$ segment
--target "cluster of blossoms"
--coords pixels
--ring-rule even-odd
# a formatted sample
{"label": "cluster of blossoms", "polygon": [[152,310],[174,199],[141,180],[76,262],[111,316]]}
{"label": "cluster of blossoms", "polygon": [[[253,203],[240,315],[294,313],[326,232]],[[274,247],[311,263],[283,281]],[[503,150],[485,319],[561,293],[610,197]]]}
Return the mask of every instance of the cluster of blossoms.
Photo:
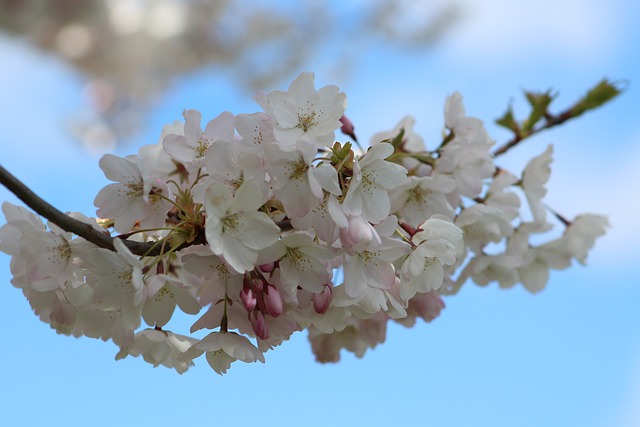
{"label": "cluster of blossoms", "polygon": [[[566,228],[562,235],[542,244],[532,245],[530,237],[549,231],[548,210],[543,203],[552,157],[552,146],[529,162],[519,177],[496,166],[490,150],[493,144],[479,119],[467,117],[458,92],[445,100],[445,136],[437,148],[427,149],[421,137],[413,131],[414,119],[407,117],[391,130],[373,136],[367,150],[355,149],[350,142],[336,142],[335,131],[339,129],[357,143],[352,125],[345,115],[346,97],[335,85],[316,90],[312,73],[303,73],[284,91],[257,94],[255,99],[264,111],[252,114],[222,113],[202,129],[200,112],[186,109],[183,122],[165,127],[159,144],[144,146],[136,156],[104,155],[99,165],[111,182],[95,198],[99,220],[71,214],[107,236],[115,229],[114,251],[97,246],[42,220],[24,208],[3,203],[7,224],[0,228],[0,250],[11,255],[12,284],[22,290],[37,315],[60,333],[112,340],[120,349],[116,357],[141,356],[154,366],[163,365],[183,373],[203,354],[215,372],[225,373],[233,361],[263,362],[265,353],[305,328],[318,362],[336,362],[343,347],[359,356],[383,341],[389,319],[411,327],[418,317],[431,322],[445,306],[441,296],[455,294],[469,278],[481,286],[495,281],[504,289],[520,283],[532,293],[544,289],[550,269],[565,269],[575,259],[583,264],[595,238],[605,233],[606,218],[586,214],[569,221],[560,217]],[[168,325],[176,309],[197,317],[189,332],[204,331],[201,338],[173,333]],[[133,255],[129,242],[147,242],[148,253]],[[521,214],[521,198],[525,198],[529,212]]]}

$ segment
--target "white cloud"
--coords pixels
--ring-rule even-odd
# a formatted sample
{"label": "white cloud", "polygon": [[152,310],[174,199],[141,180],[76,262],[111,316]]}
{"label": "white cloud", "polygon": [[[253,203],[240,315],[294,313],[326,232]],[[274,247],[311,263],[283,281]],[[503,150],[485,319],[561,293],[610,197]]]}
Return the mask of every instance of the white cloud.
{"label": "white cloud", "polygon": [[462,19],[449,35],[445,50],[451,55],[457,58],[476,61],[483,60],[493,63],[540,55],[568,57],[581,62],[594,62],[603,57],[615,44],[617,37],[617,23],[621,19],[616,15],[620,9],[608,2],[572,0],[525,0],[521,1],[503,0],[460,0]]}

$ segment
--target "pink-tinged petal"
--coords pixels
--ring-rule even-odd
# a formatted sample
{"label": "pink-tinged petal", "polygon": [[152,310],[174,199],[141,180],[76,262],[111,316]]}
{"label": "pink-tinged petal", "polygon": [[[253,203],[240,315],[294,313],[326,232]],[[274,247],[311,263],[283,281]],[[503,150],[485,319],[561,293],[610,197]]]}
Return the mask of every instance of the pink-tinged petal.
{"label": "pink-tinged petal", "polygon": [[222,255],[227,263],[238,273],[242,274],[253,269],[255,266],[257,259],[257,253],[232,236],[222,234],[221,238],[223,241],[224,250],[221,255]]}
{"label": "pink-tinged petal", "polygon": [[222,238],[223,234],[223,228],[222,224],[218,219],[214,222],[212,218],[207,220],[205,227],[205,234],[207,242],[209,245],[212,252],[216,255],[222,255],[224,248],[224,242]]}
{"label": "pink-tinged petal", "polygon": [[[318,200],[322,198],[324,194],[321,186],[319,182],[315,173],[315,168],[310,168],[308,171],[307,178],[310,190],[314,198]],[[307,206],[306,212],[300,216],[303,216],[310,211],[310,206]]]}
{"label": "pink-tinged petal", "polygon": [[371,147],[363,157],[359,161],[360,165],[363,169],[374,161],[376,160],[385,159],[394,153],[394,149],[392,145],[388,143],[380,143]]}
{"label": "pink-tinged petal", "polygon": [[214,142],[213,142],[210,148],[207,152],[206,159],[206,167],[209,174],[216,177],[217,182],[221,179],[229,180],[236,179],[240,176],[241,172],[238,167],[238,165],[234,158],[232,143],[224,140],[219,140]]}
{"label": "pink-tinged petal", "polygon": [[348,227],[348,219],[343,210],[336,197],[330,196],[327,202],[327,210],[331,218],[339,228],[344,228]]}
{"label": "pink-tinged petal", "polygon": [[244,223],[238,227],[238,239],[245,245],[252,249],[257,250],[263,249],[275,243],[279,237],[280,229],[269,216],[261,212],[249,212],[245,213],[241,221]]}
{"label": "pink-tinged petal", "polygon": [[549,269],[547,265],[539,260],[535,260],[534,262],[518,269],[519,276],[522,283],[529,292],[536,293],[544,289],[549,278]]}
{"label": "pink-tinged petal", "polygon": [[264,113],[256,113],[252,114],[239,114],[234,117],[234,124],[238,132],[242,137],[243,144],[247,147],[257,149],[263,148],[274,141],[272,120],[270,116]]}
{"label": "pink-tinged petal", "polygon": [[[142,178],[140,168],[138,164],[129,158],[124,158],[110,154],[106,154],[99,160],[99,165],[106,177],[112,181],[123,183],[142,182]],[[135,158],[134,156],[130,156],[131,158]]]}
{"label": "pink-tinged petal", "polygon": [[196,141],[201,137],[202,133],[201,126],[200,127],[202,116],[200,112],[194,109],[190,109],[183,112],[183,116],[185,119],[184,134],[187,140],[194,146]]}
{"label": "pink-tinged petal", "polygon": [[223,218],[226,216],[233,202],[233,197],[227,188],[221,184],[212,184],[205,190],[205,208],[208,216],[213,217],[218,219]]}
{"label": "pink-tinged petal", "polygon": [[375,184],[386,189],[393,189],[407,182],[407,171],[403,166],[389,162],[380,160],[373,163],[370,168],[367,169],[367,175]]}
{"label": "pink-tinged petal", "polygon": [[142,311],[142,315],[145,321],[150,327],[155,325],[159,327],[166,325],[171,318],[175,310],[176,305],[174,299],[164,294],[159,294],[145,303]]}
{"label": "pink-tinged petal", "polygon": [[419,253],[414,251],[407,257],[402,266],[401,271],[403,275],[403,280],[409,280],[420,275],[424,271],[425,265],[425,257]]}
{"label": "pink-tinged petal", "polygon": [[190,332],[193,333],[197,331],[205,328],[212,329],[216,328],[220,326],[222,316],[222,312],[221,305],[213,305],[190,327]]}
{"label": "pink-tinged petal", "polygon": [[234,360],[230,356],[223,352],[219,353],[215,352],[207,352],[205,357],[208,363],[213,370],[217,373],[221,375],[226,373]]}
{"label": "pink-tinged petal", "polygon": [[357,256],[350,258],[344,265],[344,284],[346,293],[349,297],[354,298],[361,296],[364,292],[367,284],[364,262]]}
{"label": "pink-tinged petal", "polygon": [[280,189],[274,192],[277,198],[279,197],[284,206],[285,211],[290,218],[301,218],[308,214],[320,198],[316,198],[314,194],[310,189],[309,183],[306,178],[303,179],[287,181],[285,185]]}
{"label": "pink-tinged petal", "polygon": [[241,186],[237,190],[232,203],[228,208],[230,212],[244,212],[257,211],[265,202],[263,193],[257,183],[254,180],[250,179],[244,181]]}
{"label": "pink-tinged petal", "polygon": [[121,233],[125,233],[130,231],[135,223],[143,216],[144,204],[141,195],[137,196],[128,188],[120,184],[110,184],[105,187],[99,192],[93,204],[99,208],[96,213],[99,217],[106,218],[111,218],[115,220],[114,228]]}
{"label": "pink-tinged petal", "polygon": [[279,260],[285,255],[287,251],[287,247],[282,240],[278,240],[273,244],[263,250],[260,251],[257,262],[259,264],[262,271],[268,272],[272,271],[273,267],[273,262]]}
{"label": "pink-tinged petal", "polygon": [[202,307],[198,301],[188,290],[184,289],[175,289],[178,286],[174,286],[174,296],[176,302],[178,306],[184,313],[191,314],[198,314]]}
{"label": "pink-tinged petal", "polygon": [[310,72],[303,72],[291,83],[288,89],[288,93],[292,94],[295,102],[299,105],[304,105],[305,101],[317,99],[318,95],[315,89],[315,74]]}
{"label": "pink-tinged petal", "polygon": [[194,156],[194,150],[193,146],[189,145],[185,136],[173,134],[169,134],[164,138],[163,143],[163,147],[166,153],[175,159],[181,162],[187,162],[193,160]]}
{"label": "pink-tinged petal", "polygon": [[205,136],[212,141],[222,140],[230,142],[234,140],[234,118],[232,113],[225,111],[209,122],[204,131]]}
{"label": "pink-tinged petal", "polygon": [[395,272],[391,264],[378,260],[375,266],[370,265],[366,265],[366,273],[369,280],[368,282],[371,286],[383,289],[390,289],[393,285],[395,281]]}
{"label": "pink-tinged petal", "polygon": [[363,209],[362,207],[363,214],[369,222],[376,224],[388,217],[390,212],[390,203],[388,193],[382,190],[373,190],[369,192],[362,198]]}
{"label": "pink-tinged petal", "polygon": [[318,165],[314,170],[314,175],[317,180],[322,188],[327,191],[335,195],[341,195],[341,189],[339,183],[338,176],[337,172],[335,168],[329,164],[323,162]]}
{"label": "pink-tinged petal", "polygon": [[383,240],[382,244],[380,247],[381,252],[380,259],[384,261],[393,263],[397,260],[403,257],[408,254],[411,250],[409,244],[406,243],[398,239],[393,239],[387,238]]}
{"label": "pink-tinged petal", "polygon": [[[282,128],[289,129],[295,128],[299,123],[299,119],[295,109],[296,107],[288,93],[280,91],[275,91],[268,94],[268,104],[271,111],[278,126]],[[276,133],[276,139],[279,137]],[[276,130],[274,129],[274,135]]]}
{"label": "pink-tinged petal", "polygon": [[363,203],[361,191],[357,191],[357,186],[353,186],[349,188],[349,189],[344,199],[342,206],[343,211],[348,215],[355,216],[361,216],[363,213]]}
{"label": "pink-tinged petal", "polygon": [[438,290],[442,285],[444,278],[444,271],[441,264],[435,260],[431,259],[426,259],[427,262],[424,268],[424,273],[415,280],[423,280],[424,282],[419,290],[422,293],[434,290]]}

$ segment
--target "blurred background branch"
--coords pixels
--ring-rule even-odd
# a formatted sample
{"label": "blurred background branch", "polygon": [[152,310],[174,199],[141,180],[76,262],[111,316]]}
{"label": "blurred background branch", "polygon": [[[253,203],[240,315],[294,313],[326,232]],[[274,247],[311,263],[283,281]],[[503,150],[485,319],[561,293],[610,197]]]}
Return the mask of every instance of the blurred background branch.
{"label": "blurred background branch", "polygon": [[53,54],[86,79],[85,92],[92,110],[73,117],[71,133],[86,146],[99,151],[109,150],[139,133],[155,103],[179,76],[200,70],[229,71],[230,82],[248,90],[266,89],[282,83],[292,74],[307,67],[321,53],[335,59],[330,67],[343,73],[367,50],[384,43],[403,49],[423,51],[432,47],[459,18],[459,8],[456,2],[443,3],[432,0],[381,0],[357,1],[338,6],[337,2],[302,0],[271,3],[267,1],[236,2],[225,0],[58,0],[51,2],[36,0],[0,0],[0,31],[43,51]]}

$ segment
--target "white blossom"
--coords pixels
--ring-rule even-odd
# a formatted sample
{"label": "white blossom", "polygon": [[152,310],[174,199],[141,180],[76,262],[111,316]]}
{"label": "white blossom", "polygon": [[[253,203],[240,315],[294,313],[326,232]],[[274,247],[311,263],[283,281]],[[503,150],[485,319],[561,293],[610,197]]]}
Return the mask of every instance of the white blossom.
{"label": "white blossom", "polygon": [[119,232],[125,233],[131,230],[138,220],[142,228],[150,228],[161,227],[164,223],[165,217],[172,204],[164,198],[171,198],[168,187],[162,180],[151,180],[144,177],[140,157],[130,156],[123,158],[113,155],[107,154],[100,159],[100,166],[108,178],[116,183],[108,185],[101,190],[96,197],[94,203],[97,208],[97,215],[103,218],[110,218],[115,220],[114,228]]}
{"label": "white blossom", "polygon": [[183,115],[185,119],[184,132],[180,134],[170,134],[166,135],[163,141],[163,146],[166,152],[176,160],[180,162],[189,170],[195,170],[204,166],[206,155],[215,141],[221,140],[230,142],[234,140],[233,115],[229,112],[224,112],[208,123],[203,131],[200,124],[202,116],[199,111],[191,109],[183,111]]}
{"label": "white blossom", "polygon": [[274,119],[274,133],[276,141],[284,146],[294,146],[298,140],[303,140],[311,143],[319,147],[328,147],[334,142],[335,130],[342,126],[339,120],[343,116],[347,103],[346,95],[333,85],[323,87],[316,91],[315,86],[315,75],[311,73],[303,73],[292,82],[287,91],[272,91],[266,97],[266,103],[261,103],[266,112]]}
{"label": "white blossom", "polygon": [[349,215],[362,216],[371,223],[376,224],[388,217],[391,209],[388,191],[406,182],[406,169],[400,165],[383,160],[393,154],[393,147],[387,143],[382,143],[371,147],[367,153],[354,163],[353,176],[343,203],[343,211]]}
{"label": "white blossom", "polygon": [[453,265],[462,251],[462,230],[450,221],[448,217],[434,215],[419,226],[418,230],[411,239],[413,244],[411,252],[404,260],[400,269],[400,277],[403,283],[400,289],[400,295],[406,302],[417,293],[422,293],[439,290],[442,285],[444,277],[444,266]]}
{"label": "white blossom", "polygon": [[278,239],[280,229],[267,214],[257,210],[264,203],[263,196],[257,184],[252,180],[247,180],[241,185],[233,196],[223,184],[212,184],[207,188],[205,196],[205,205],[207,213],[206,232],[206,238],[214,254],[223,256],[232,268],[241,273],[253,269],[257,260],[258,250],[268,247]]}
{"label": "white blossom", "polygon": [[547,191],[545,186],[550,176],[551,171],[550,166],[552,160],[553,146],[549,145],[544,153],[531,159],[526,166],[522,176],[522,186],[530,209],[533,216],[533,223],[543,225],[546,223],[546,212],[541,202]]}
{"label": "white blossom", "polygon": [[253,363],[257,361],[264,363],[264,357],[261,351],[257,348],[245,337],[233,332],[212,332],[204,338],[190,347],[179,359],[185,362],[190,363],[192,359],[200,356],[205,352],[207,361],[213,370],[221,375],[226,373],[232,363],[237,360],[247,363]]}
{"label": "white blossom", "polygon": [[193,338],[181,335],[177,335],[169,331],[156,330],[152,329],[146,329],[136,333],[132,342],[123,347],[116,356],[116,360],[122,359],[129,355],[136,357],[141,355],[145,361],[156,367],[160,365],[175,369],[180,374],[186,372],[193,363],[189,361],[185,361],[181,360],[182,355],[193,345],[199,341]]}

